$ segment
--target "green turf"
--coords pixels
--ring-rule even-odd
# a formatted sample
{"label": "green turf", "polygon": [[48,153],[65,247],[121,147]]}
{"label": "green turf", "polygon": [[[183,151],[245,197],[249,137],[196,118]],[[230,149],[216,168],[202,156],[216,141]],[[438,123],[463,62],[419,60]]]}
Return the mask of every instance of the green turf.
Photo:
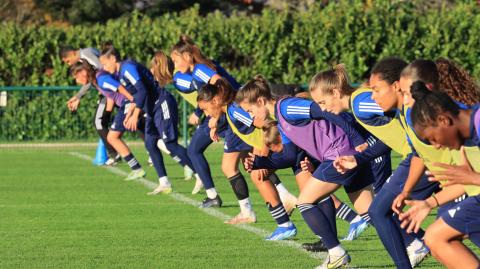
{"label": "green turf", "polygon": [[[146,196],[147,188],[136,182],[125,182],[122,177],[69,154],[73,151],[93,156],[95,150],[91,148],[35,149],[0,149],[1,174],[0,179],[0,268],[251,268],[313,268],[322,262],[297,249],[265,241],[257,235],[225,224],[219,220],[190,205],[179,202],[167,195]],[[343,244],[352,256],[352,265],[361,268],[392,268],[393,264],[377,237],[374,229],[370,228],[359,239]],[[221,174],[220,165],[221,147],[215,146],[207,151],[215,181],[226,206],[219,211],[233,216],[238,210],[235,198],[226,179]],[[183,170],[167,156],[167,168],[175,191],[200,201],[204,194],[194,196],[190,194],[194,181],[183,181]],[[249,184],[255,210],[259,221],[252,226],[272,231],[275,225],[253,185]],[[295,212],[292,219],[300,230],[295,240],[300,243],[317,240],[303,222],[299,213]],[[294,193],[299,193],[289,169],[279,173],[286,186]],[[142,163],[146,164],[146,152],[140,147],[135,147],[134,151]],[[432,258],[428,258],[420,268],[438,268],[439,264]],[[338,221],[339,236],[345,235],[348,225],[342,221]],[[147,167],[148,179],[154,181],[156,177],[153,168]],[[119,168],[128,172],[126,164],[122,163]],[[339,191],[339,197],[346,199],[345,192]]]}

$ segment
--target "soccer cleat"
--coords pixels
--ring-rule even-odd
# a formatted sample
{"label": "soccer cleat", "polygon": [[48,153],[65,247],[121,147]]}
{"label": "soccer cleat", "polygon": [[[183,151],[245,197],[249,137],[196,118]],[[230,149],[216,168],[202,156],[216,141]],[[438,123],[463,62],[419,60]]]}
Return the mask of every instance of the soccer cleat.
{"label": "soccer cleat", "polygon": [[362,233],[367,229],[369,225],[368,222],[363,219],[362,219],[358,221],[350,224],[350,226],[348,234],[345,238],[342,239],[342,241],[352,241],[358,237],[359,237],[361,233]]}
{"label": "soccer cleat", "polygon": [[245,215],[241,212],[237,215],[231,219],[224,222],[226,224],[232,224],[232,225],[244,223],[255,223],[256,221],[256,216],[254,212],[252,211],[250,211],[249,215]]}
{"label": "soccer cleat", "polygon": [[212,199],[208,198],[208,197],[203,200],[201,206],[200,204],[200,208],[218,207],[221,207],[222,203],[222,202],[221,198],[217,195],[216,197]]}
{"label": "soccer cleat", "polygon": [[428,247],[422,242],[422,244],[420,248],[411,250],[412,249],[407,248],[407,252],[412,268],[417,266],[429,255],[430,251]]}
{"label": "soccer cleat", "polygon": [[338,257],[332,257],[329,255],[328,255],[323,264],[315,268],[318,269],[333,269],[343,267],[345,267],[350,263],[351,259],[351,258],[348,253],[344,252],[346,253],[342,256],[337,258]]}
{"label": "soccer cleat", "polygon": [[324,252],[328,250],[324,244],[321,240],[316,241],[318,242],[308,243],[304,243],[302,244],[302,248],[310,252]]}
{"label": "soccer cleat", "polygon": [[289,239],[293,237],[297,234],[297,230],[294,224],[291,225],[287,227],[282,227],[278,226],[272,234],[266,238],[266,240],[273,241],[280,240],[284,240]]}
{"label": "soccer cleat", "polygon": [[142,168],[138,168],[140,169],[133,170],[131,171],[125,180],[128,181],[139,179],[145,177],[146,173]]}
{"label": "soccer cleat", "polygon": [[199,178],[197,178],[195,184],[195,185],[191,193],[194,194],[195,194],[199,193],[204,186],[202,182]]}
{"label": "soccer cleat", "polygon": [[121,160],[121,158],[118,154],[116,157],[112,158],[108,158],[104,165],[107,166],[114,166],[118,164]]}
{"label": "soccer cleat", "polygon": [[165,185],[159,184],[152,192],[146,193],[149,195],[156,195],[160,193],[167,194],[171,193],[172,192],[172,188],[171,185]]}

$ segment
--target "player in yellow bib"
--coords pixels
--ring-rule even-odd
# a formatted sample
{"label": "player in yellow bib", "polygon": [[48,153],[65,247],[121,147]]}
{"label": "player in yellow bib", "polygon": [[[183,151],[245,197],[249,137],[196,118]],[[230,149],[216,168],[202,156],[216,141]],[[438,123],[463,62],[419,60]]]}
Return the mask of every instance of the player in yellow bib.
{"label": "player in yellow bib", "polygon": [[[479,268],[480,262],[477,256],[461,242],[466,235],[476,246],[480,246],[480,189],[478,185],[480,181],[480,140],[479,136],[480,126],[480,106],[476,105],[469,109],[462,108],[443,91],[430,91],[422,82],[415,82],[412,86],[411,91],[415,101],[411,113],[413,128],[420,138],[429,142],[435,148],[451,150],[455,165],[447,164],[434,164],[445,171],[433,172],[437,180],[450,180],[454,182],[447,182],[448,186],[436,195],[425,200],[407,201],[411,208],[401,215],[402,224],[408,231],[417,230],[430,211],[434,208],[448,203],[463,193],[468,193],[470,197],[443,213],[426,231],[425,240],[435,258],[448,268]],[[477,185],[463,185],[472,183]]]}

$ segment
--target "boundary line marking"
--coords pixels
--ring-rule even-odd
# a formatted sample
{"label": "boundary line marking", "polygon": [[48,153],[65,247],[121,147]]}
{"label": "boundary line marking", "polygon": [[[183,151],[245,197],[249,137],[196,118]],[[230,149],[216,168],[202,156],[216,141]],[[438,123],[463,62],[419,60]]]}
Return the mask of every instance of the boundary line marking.
{"label": "boundary line marking", "polygon": [[[207,214],[223,221],[230,219],[232,217],[216,209],[212,208],[199,208],[201,202],[188,197],[182,194],[172,191],[173,192],[167,195],[175,200],[176,200],[195,207]],[[311,252],[308,252],[302,248],[300,243],[294,241],[288,240],[280,240],[276,241],[270,241],[279,245],[293,248],[298,250],[308,255],[313,258],[323,261],[327,256],[325,252],[319,252],[315,253]],[[241,224],[237,225],[229,225],[238,229],[244,230],[262,237],[262,239],[269,235],[271,233],[266,230],[252,226],[247,224]],[[105,169],[114,174],[119,175],[123,177],[128,175],[128,173],[116,167],[103,166],[101,167]],[[143,185],[148,189],[152,190],[156,188],[157,184],[149,180],[143,179],[133,180]],[[90,156],[77,152],[69,152],[70,155],[87,161],[91,161],[93,160]],[[353,266],[348,268],[354,268]]]}

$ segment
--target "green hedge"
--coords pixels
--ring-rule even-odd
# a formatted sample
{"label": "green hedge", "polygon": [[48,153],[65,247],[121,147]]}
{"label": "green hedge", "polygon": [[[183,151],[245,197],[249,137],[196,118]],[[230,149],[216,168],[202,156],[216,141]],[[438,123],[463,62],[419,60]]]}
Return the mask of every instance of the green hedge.
{"label": "green hedge", "polygon": [[[57,56],[59,45],[68,44],[78,47],[92,46],[97,47],[105,40],[112,40],[125,56],[129,56],[146,64],[156,49],[168,50],[177,40],[180,33],[188,33],[207,55],[217,60],[239,80],[244,81],[256,74],[260,73],[277,82],[307,82],[315,73],[336,63],[346,63],[353,80],[360,81],[378,58],[395,55],[408,59],[448,57],[458,62],[475,76],[480,77],[480,24],[479,7],[474,3],[460,3],[452,7],[423,11],[407,1],[391,4],[386,1],[341,1],[323,7],[317,6],[304,13],[266,11],[260,16],[235,15],[228,17],[220,13],[212,13],[206,17],[198,16],[198,7],[179,14],[169,14],[153,19],[135,13],[128,17],[101,24],[77,26],[62,28],[43,26],[21,26],[9,23],[1,25],[0,40],[0,85],[72,85],[73,81],[67,75],[67,69]],[[72,115],[66,111],[65,102],[70,93],[62,92],[49,101],[44,100],[48,94],[42,94],[30,100],[16,100],[15,95],[9,97],[9,107],[0,109],[0,140],[13,139],[19,140],[42,139],[81,139],[95,137],[94,129],[57,133],[72,127],[72,120],[87,123],[91,121],[92,109],[84,109],[95,104],[83,102],[84,110]],[[43,75],[48,68],[54,69],[52,76]],[[31,119],[35,121],[25,121],[17,119]],[[36,105],[44,102],[49,105]]]}

